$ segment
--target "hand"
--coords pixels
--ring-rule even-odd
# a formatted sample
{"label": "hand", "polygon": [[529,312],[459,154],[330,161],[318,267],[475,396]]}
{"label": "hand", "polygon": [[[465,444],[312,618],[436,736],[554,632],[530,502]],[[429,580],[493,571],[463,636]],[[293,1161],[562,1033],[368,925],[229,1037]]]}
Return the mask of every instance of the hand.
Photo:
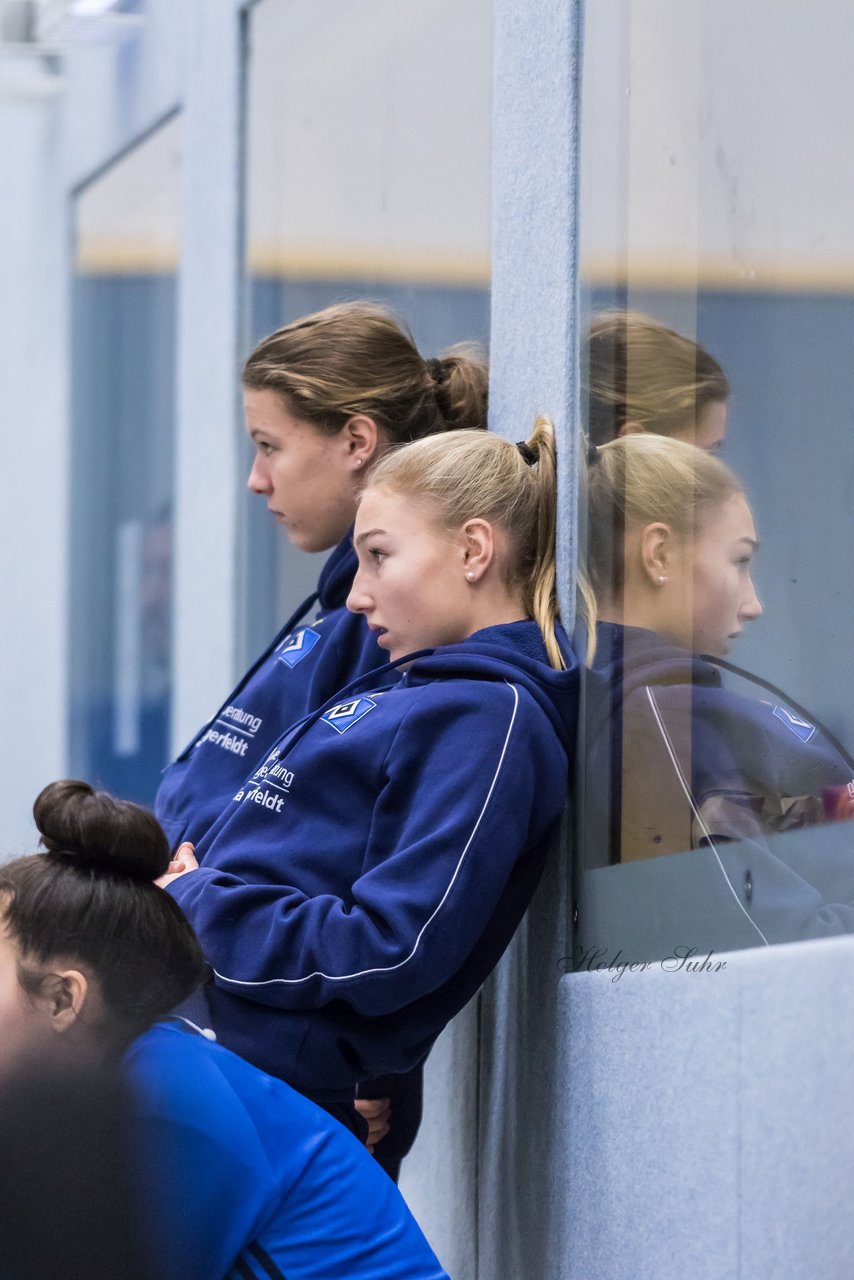
{"label": "hand", "polygon": [[188,842],[184,842],[176,851],[165,873],[153,882],[159,887],[164,888],[175,879],[187,872],[198,869],[199,864],[194,855],[194,846]]}
{"label": "hand", "polygon": [[355,1109],[368,1123],[368,1136],[366,1140],[366,1145],[369,1152],[373,1153],[375,1146],[390,1132],[390,1123],[391,1107],[389,1098],[377,1099],[355,1099]]}

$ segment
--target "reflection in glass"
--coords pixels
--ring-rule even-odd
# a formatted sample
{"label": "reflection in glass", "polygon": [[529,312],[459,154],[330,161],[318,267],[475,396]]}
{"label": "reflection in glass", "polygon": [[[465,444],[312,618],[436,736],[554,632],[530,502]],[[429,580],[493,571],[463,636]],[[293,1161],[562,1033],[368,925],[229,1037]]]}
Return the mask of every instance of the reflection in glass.
{"label": "reflection in glass", "polygon": [[[590,578],[599,603],[598,646],[587,686],[585,823],[587,838],[613,862],[627,862],[698,849],[711,850],[736,904],[764,942],[820,935],[854,925],[854,761],[831,734],[770,686],[741,677],[741,689],[721,677],[733,672],[725,656],[742,631],[762,614],[750,571],[757,540],[750,506],[736,476],[720,461],[690,444],[648,433],[633,433],[601,447],[591,459],[589,476]],[[816,846],[814,827],[833,822],[845,823],[846,846]],[[773,837],[793,832],[810,834],[788,845],[789,862],[782,862]]]}
{"label": "reflection in glass", "polygon": [[757,542],[752,513],[736,476],[718,460],[685,443],[649,434],[634,434],[601,447],[591,464],[589,480],[590,574],[599,604],[599,639],[594,664],[607,685],[611,740],[621,744],[621,840],[611,859],[621,861],[692,848],[709,841],[772,833],[848,816],[844,794],[854,770],[825,732],[789,708],[730,690],[724,683],[717,662],[727,655],[743,629],[762,615],[751,574]]}
{"label": "reflection in glass", "polygon": [[[702,6],[606,0],[587,10],[582,195],[583,421],[598,450],[590,469],[590,568],[602,606],[598,653],[588,680],[577,885],[578,939],[651,957],[669,954],[679,942],[717,948],[757,945],[854,929],[854,762],[845,745],[854,742],[854,701],[839,673],[847,669],[854,619],[854,565],[833,549],[847,544],[854,441],[849,422],[854,366],[844,354],[854,332],[854,270],[845,226],[854,210],[854,185],[829,166],[820,140],[854,121],[854,94],[839,51],[838,8],[819,5],[808,24],[767,23],[767,10],[755,3]],[[636,456],[659,435],[694,445],[724,454],[737,479],[714,501],[704,489],[713,460],[695,451],[682,512],[663,500],[666,466],[659,457],[654,484]],[[775,66],[773,106],[754,92],[758,63]],[[762,544],[754,592],[750,565],[757,535]],[[603,475],[621,468],[606,502]]]}
{"label": "reflection in glass", "polygon": [[125,796],[146,802],[152,798],[168,755],[170,699],[170,634],[172,559],[172,468],[175,406],[174,371],[180,129],[173,119],[80,191],[75,206],[77,234],[73,287],[73,331],[71,752],[73,771]]}
{"label": "reflection in glass", "polygon": [[626,310],[594,311],[585,335],[581,361],[587,437],[595,447],[627,434],[649,432],[683,440],[712,451],[721,448],[725,435],[730,386],[726,375],[716,359],[702,346],[646,315]]}
{"label": "reflection in glass", "polygon": [[[389,303],[410,327],[419,350],[427,356],[464,339],[487,343],[489,308],[489,165],[491,48],[491,0],[455,5],[449,0],[421,0],[404,6],[395,0],[355,0],[343,7],[335,0],[263,0],[251,10],[248,92],[247,267],[250,306],[245,349],[285,323],[337,301],[367,298]],[[291,550],[259,501],[247,498],[246,658],[260,652],[281,621],[312,588],[319,570],[314,559]]]}

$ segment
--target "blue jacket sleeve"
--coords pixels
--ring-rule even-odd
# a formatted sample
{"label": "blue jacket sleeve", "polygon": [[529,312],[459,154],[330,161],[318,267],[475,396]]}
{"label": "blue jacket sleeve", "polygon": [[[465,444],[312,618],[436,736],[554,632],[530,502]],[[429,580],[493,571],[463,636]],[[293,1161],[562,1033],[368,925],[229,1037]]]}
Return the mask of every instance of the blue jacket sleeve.
{"label": "blue jacket sleeve", "polygon": [[143,1223],[152,1256],[164,1262],[164,1274],[186,1280],[231,1280],[250,1275],[286,1275],[291,1280],[333,1275],[357,1278],[388,1276],[390,1280],[448,1280],[398,1192],[363,1146],[334,1119],[279,1081],[270,1078],[228,1052],[170,1028],[156,1027],[131,1046],[128,1066],[135,1093],[135,1131],[141,1202],[147,1212]]}
{"label": "blue jacket sleeve", "polygon": [[467,693],[461,692],[451,702],[419,697],[400,724],[386,758],[383,784],[375,803],[361,871],[347,899],[323,894],[308,897],[287,882],[286,865],[282,884],[249,884],[221,868],[201,868],[173,882],[170,890],[191,919],[222,988],[264,1004],[291,1009],[316,1007],[338,998],[366,1016],[387,1014],[438,988],[458,971],[496,911],[517,862],[544,838],[564,807],[567,778],[567,755],[547,717],[527,692],[510,683],[479,684]]}
{"label": "blue jacket sleeve", "polygon": [[213,1280],[227,1276],[246,1244],[257,1236],[261,1224],[269,1218],[280,1194],[270,1173],[265,1153],[256,1131],[232,1094],[203,1071],[201,1078],[164,1080],[153,1098],[150,1090],[138,1103],[135,1121],[138,1147],[144,1179],[142,1193],[148,1212],[148,1235],[158,1256],[169,1260],[169,1275],[181,1276],[183,1280]]}

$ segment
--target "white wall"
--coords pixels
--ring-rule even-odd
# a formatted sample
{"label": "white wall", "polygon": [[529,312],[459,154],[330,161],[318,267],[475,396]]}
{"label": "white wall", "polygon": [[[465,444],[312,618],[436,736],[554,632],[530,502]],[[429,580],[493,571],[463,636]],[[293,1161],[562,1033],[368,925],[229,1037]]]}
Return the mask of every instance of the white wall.
{"label": "white wall", "polygon": [[4,728],[0,740],[0,805],[3,851],[26,852],[34,845],[30,806],[43,785],[63,772],[65,758],[67,522],[67,394],[64,357],[67,348],[65,222],[58,133],[57,100],[0,98],[0,154],[4,193],[0,203],[0,423],[0,602],[3,652],[0,673]]}
{"label": "white wall", "polygon": [[592,0],[586,5],[583,140],[583,263],[585,274],[597,280],[627,274],[630,282],[690,283],[698,272],[703,280],[750,288],[765,282],[850,289],[854,283],[854,251],[850,231],[854,205],[854,181],[844,160],[854,123],[854,89],[848,60],[854,34],[854,10],[833,0],[805,6],[796,0],[715,0],[714,4],[676,0]]}
{"label": "white wall", "polygon": [[62,92],[41,99],[14,88],[15,65],[3,67],[7,88],[0,98],[0,150],[4,187],[0,210],[0,346],[4,354],[0,366],[0,484],[0,603],[3,635],[2,696],[6,729],[0,744],[0,847],[5,854],[33,847],[32,800],[44,784],[67,771],[66,735],[67,639],[68,596],[69,458],[68,300],[71,218],[69,191],[177,102],[180,70],[185,48],[181,25],[185,7],[170,0],[150,4],[148,21],[133,59],[106,47],[70,50],[62,68]]}
{"label": "white wall", "polygon": [[[215,22],[205,0],[149,0],[141,32],[124,45],[73,45],[64,50],[61,93],[44,100],[7,92],[0,100],[0,158],[7,197],[0,204],[0,331],[5,359],[0,363],[0,452],[5,462],[0,523],[4,628],[3,697],[9,731],[0,747],[0,800],[4,812],[3,851],[32,846],[31,803],[40,786],[67,771],[66,683],[69,574],[68,445],[70,428],[68,307],[74,187],[89,180],[179,105],[187,153],[181,204],[188,244],[180,287],[179,418],[177,461],[178,519],[176,559],[176,738],[187,734],[207,712],[212,690],[225,687],[233,675],[235,649],[234,584],[237,491],[235,377],[238,310],[239,1],[219,5]],[[211,528],[207,512],[215,499],[221,517]],[[200,469],[199,456],[218,460]]]}

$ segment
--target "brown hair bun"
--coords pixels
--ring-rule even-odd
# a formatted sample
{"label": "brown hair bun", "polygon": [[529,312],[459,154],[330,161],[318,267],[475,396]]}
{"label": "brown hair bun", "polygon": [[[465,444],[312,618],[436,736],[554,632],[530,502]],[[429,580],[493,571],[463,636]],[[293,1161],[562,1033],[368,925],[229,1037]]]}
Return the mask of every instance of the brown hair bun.
{"label": "brown hair bun", "polygon": [[34,803],[33,815],[47,852],[78,858],[101,872],[122,874],[138,879],[150,881],[165,873],[170,859],[170,850],[165,834],[152,813],[134,803],[117,799],[81,780],[62,780],[51,783],[43,789]]}

